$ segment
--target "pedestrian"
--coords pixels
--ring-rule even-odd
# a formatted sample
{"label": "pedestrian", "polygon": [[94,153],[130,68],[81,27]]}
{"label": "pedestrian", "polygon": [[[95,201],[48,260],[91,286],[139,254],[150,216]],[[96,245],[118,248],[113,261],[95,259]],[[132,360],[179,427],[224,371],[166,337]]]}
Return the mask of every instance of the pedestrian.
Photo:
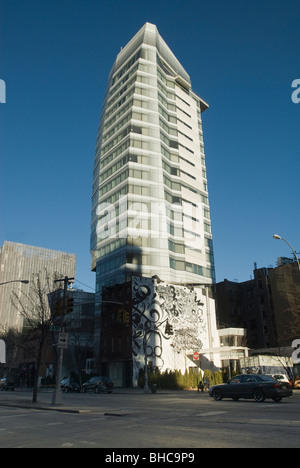
{"label": "pedestrian", "polygon": [[198,385],[198,394],[200,389],[202,394],[204,391],[204,385],[202,381],[200,381]]}

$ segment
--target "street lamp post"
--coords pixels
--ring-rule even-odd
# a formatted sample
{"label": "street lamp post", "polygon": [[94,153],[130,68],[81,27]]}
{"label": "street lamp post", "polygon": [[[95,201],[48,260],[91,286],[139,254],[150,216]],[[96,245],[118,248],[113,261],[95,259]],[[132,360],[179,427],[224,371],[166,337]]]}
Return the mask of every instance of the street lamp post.
{"label": "street lamp post", "polygon": [[298,265],[299,272],[300,274],[300,262],[298,257],[297,256],[296,252],[289,242],[285,239],[277,234],[274,234],[273,237],[274,239],[279,240],[283,240],[292,250],[295,258]]}
{"label": "street lamp post", "polygon": [[12,281],[8,281],[0,283],[0,285],[3,285],[11,283],[19,282],[24,284],[28,284],[30,282],[27,280],[10,280]]}

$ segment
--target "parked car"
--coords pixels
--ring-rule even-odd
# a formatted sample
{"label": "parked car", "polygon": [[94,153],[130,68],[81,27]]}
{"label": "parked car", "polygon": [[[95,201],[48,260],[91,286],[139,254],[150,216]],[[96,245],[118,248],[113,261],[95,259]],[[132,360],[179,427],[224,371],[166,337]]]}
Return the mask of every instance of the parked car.
{"label": "parked car", "polygon": [[92,377],[89,381],[83,384],[83,392],[93,391],[96,393],[102,393],[106,392],[108,393],[112,393],[114,386],[113,382],[107,377],[101,376],[95,376],[97,377]]}
{"label": "parked car", "polygon": [[2,391],[6,391],[10,390],[14,391],[16,387],[16,386],[15,382],[11,381],[6,378],[2,378],[0,381],[0,387]]}
{"label": "parked car", "polygon": [[285,374],[265,374],[269,377],[271,377],[276,380],[277,380],[282,383],[287,383],[291,388],[293,385],[293,384],[288,378]]}
{"label": "parked car", "polygon": [[67,378],[65,379],[63,379],[61,383],[61,389],[67,393],[70,392],[78,392],[78,394],[81,390],[81,388],[79,384],[75,381],[71,379]]}
{"label": "parked car", "polygon": [[231,398],[236,401],[242,398],[249,399],[253,399],[258,402],[263,402],[266,398],[270,398],[279,403],[284,398],[291,397],[293,393],[288,383],[280,383],[279,381],[265,375],[257,374],[251,374],[247,375],[239,375],[230,380],[227,384],[217,385],[210,388],[209,393],[211,397],[220,402],[224,398]]}

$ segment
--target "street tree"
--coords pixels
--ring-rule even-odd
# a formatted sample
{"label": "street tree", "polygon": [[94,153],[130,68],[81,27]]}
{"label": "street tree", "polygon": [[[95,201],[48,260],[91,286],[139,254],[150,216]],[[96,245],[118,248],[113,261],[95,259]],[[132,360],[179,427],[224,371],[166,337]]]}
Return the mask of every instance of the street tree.
{"label": "street tree", "polygon": [[30,283],[28,292],[22,291],[18,294],[15,292],[12,293],[12,302],[17,311],[24,318],[24,323],[22,340],[23,346],[30,350],[30,354],[34,356],[36,365],[35,369],[32,402],[36,404],[37,400],[39,374],[42,361],[42,352],[49,334],[50,328],[53,324],[56,318],[53,305],[58,299],[60,291],[58,284],[60,283],[55,283],[57,275],[50,276],[47,272],[43,273],[34,274]]}

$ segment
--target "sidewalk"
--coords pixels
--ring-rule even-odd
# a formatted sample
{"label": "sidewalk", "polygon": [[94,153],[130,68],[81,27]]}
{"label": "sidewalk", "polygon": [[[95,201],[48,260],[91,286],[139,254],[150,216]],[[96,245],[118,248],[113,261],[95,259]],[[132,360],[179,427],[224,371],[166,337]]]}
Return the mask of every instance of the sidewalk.
{"label": "sidewalk", "polygon": [[24,395],[25,392],[19,392],[23,394],[21,396],[18,391],[10,392],[0,392],[0,407],[2,406],[15,407],[27,409],[48,410],[65,412],[80,413],[84,411],[84,410],[73,408],[70,406],[61,405],[57,406],[52,405],[52,397],[53,391],[45,393],[41,392],[38,393],[38,399],[37,403],[32,403],[32,391],[28,391],[28,395]]}
{"label": "sidewalk", "polygon": [[[32,389],[21,390],[17,389],[14,391],[0,391],[0,406],[16,407],[20,408],[41,410],[48,411],[53,411],[82,414],[82,413],[97,412],[101,411],[104,408],[97,401],[97,406],[89,404],[83,400],[78,408],[78,402],[69,402],[68,404],[64,403],[61,405],[53,405],[52,403],[53,389],[41,389],[38,393],[38,403],[32,403]],[[142,388],[116,388],[113,393],[119,395],[126,395],[146,396]],[[157,393],[146,395],[154,398],[160,395],[176,395],[182,392],[181,391],[163,390],[158,390]],[[193,393],[197,393],[196,389]]]}

